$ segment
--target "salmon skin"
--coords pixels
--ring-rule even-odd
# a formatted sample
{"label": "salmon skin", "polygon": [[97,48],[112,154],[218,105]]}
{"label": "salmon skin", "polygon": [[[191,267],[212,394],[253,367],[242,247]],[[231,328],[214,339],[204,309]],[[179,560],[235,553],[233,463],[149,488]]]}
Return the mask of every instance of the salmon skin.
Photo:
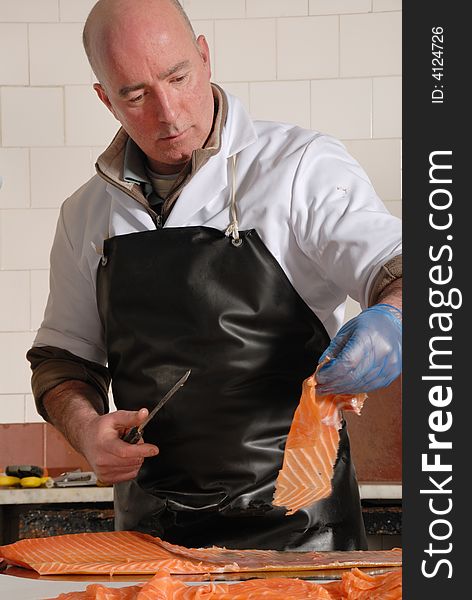
{"label": "salmon skin", "polygon": [[367,394],[349,395],[341,394],[320,396],[316,396],[316,373],[303,381],[301,398],[293,419],[287,438],[282,467],[277,477],[272,505],[288,508],[286,515],[290,515],[330,495],[332,491],[332,481],[334,466],[337,457],[339,442],[339,430],[342,424],[342,410],[360,413]]}
{"label": "salmon skin", "polygon": [[175,580],[165,572],[159,572],[146,584],[115,589],[98,584],[88,585],[86,591],[62,594],[54,600],[262,600],[353,600],[402,600],[402,588],[401,569],[380,575],[369,576],[356,569],[351,571],[345,574],[340,582],[321,584],[295,579],[276,578],[268,580],[255,580],[234,584],[210,584],[190,586]]}
{"label": "salmon skin", "polygon": [[122,574],[126,575],[153,574],[161,570],[174,574],[198,574],[209,573],[318,570],[323,569],[340,569],[356,567],[376,567],[401,566],[402,556],[401,549],[382,551],[287,552],[268,550],[232,550],[218,547],[195,549],[174,545],[149,535],[138,532],[105,532],[101,533],[82,533],[21,540],[12,544],[0,547],[0,557],[10,564],[32,569],[42,575],[65,574]]}

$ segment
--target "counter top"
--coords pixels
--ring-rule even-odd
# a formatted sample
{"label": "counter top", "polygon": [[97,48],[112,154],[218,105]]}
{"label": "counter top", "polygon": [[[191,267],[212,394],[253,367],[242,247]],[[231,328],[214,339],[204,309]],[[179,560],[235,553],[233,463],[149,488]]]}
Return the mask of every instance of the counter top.
{"label": "counter top", "polygon": [[113,487],[83,486],[81,487],[59,488],[0,489],[0,505],[37,504],[78,503],[103,502],[113,502]]}
{"label": "counter top", "polygon": [[[137,577],[134,582],[130,577],[127,582],[121,581],[113,581],[104,578],[100,581],[96,581],[96,577],[88,580],[84,576],[81,581],[73,580],[74,577],[63,576],[58,580],[51,580],[39,578],[32,579],[20,577],[12,576],[0,573],[0,598],[11,598],[17,600],[43,600],[46,598],[54,598],[63,593],[79,591],[84,591],[89,584],[94,583],[101,583],[109,588],[123,588],[135,585],[143,582],[143,578]],[[184,583],[189,586],[203,585],[209,583],[206,580],[193,582],[187,581]],[[315,578],[311,580],[315,583],[327,583],[331,580],[326,578],[320,579]],[[226,584],[236,584],[238,581],[225,581]]]}
{"label": "counter top", "polygon": [[398,484],[386,483],[382,484],[378,483],[372,483],[370,484],[364,483],[359,485],[361,500],[402,500],[402,485]]}
{"label": "counter top", "polygon": [[[113,487],[83,486],[82,487],[66,488],[44,488],[22,489],[0,489],[0,505],[39,504],[78,503],[103,502],[113,502]],[[400,500],[402,497],[402,488],[401,484],[380,484],[376,483],[368,484],[363,483],[359,485],[360,491],[361,499],[366,500],[370,499],[375,500]]]}
{"label": "counter top", "polygon": [[[80,581],[53,581],[33,579],[28,579],[0,574],[0,597],[5,598],[11,598],[17,600],[40,600],[46,598],[54,598],[63,593],[77,591],[84,591],[91,582]],[[122,582],[115,582],[111,581],[106,583],[107,587],[116,588],[128,586]],[[133,586],[133,583],[128,584]]]}

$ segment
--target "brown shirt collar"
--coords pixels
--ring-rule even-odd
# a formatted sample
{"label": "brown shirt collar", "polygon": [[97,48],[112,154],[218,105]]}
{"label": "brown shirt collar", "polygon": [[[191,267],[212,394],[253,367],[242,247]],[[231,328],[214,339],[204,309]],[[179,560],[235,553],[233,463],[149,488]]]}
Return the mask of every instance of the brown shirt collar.
{"label": "brown shirt collar", "polygon": [[[192,158],[179,174],[173,187],[163,206],[163,217],[166,218],[179,195],[182,189],[199,169],[201,169],[212,156],[218,153],[221,147],[221,137],[228,113],[228,102],[224,90],[215,84],[211,84],[215,105],[213,126],[209,136],[203,147],[195,150],[192,154]],[[141,189],[140,183],[125,181],[123,175],[125,151],[129,137],[124,129],[120,128],[108,148],[97,158],[96,169],[98,174],[145,206],[155,216]]]}

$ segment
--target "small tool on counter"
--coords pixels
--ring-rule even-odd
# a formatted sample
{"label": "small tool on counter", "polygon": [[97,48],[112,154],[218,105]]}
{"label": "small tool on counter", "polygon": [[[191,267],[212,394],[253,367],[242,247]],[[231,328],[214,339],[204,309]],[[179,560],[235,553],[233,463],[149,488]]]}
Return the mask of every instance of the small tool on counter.
{"label": "small tool on counter", "polygon": [[59,487],[93,486],[97,484],[97,478],[94,472],[84,472],[80,470],[62,473],[59,477],[54,478],[54,486]]}
{"label": "small tool on counter", "polygon": [[26,477],[38,477],[40,478],[48,474],[46,472],[42,467],[34,465],[11,465],[5,467],[5,475],[15,477],[21,478]]}
{"label": "small tool on counter", "polygon": [[25,488],[52,487],[54,484],[52,478],[48,477],[47,469],[33,465],[10,465],[5,468],[5,475],[0,475],[0,487],[19,487]]}
{"label": "small tool on counter", "polygon": [[142,437],[142,432],[144,428],[149,422],[165,404],[186,382],[192,370],[188,370],[164,396],[158,403],[145,420],[138,426],[133,427],[122,436],[123,441],[132,444],[136,444]]}

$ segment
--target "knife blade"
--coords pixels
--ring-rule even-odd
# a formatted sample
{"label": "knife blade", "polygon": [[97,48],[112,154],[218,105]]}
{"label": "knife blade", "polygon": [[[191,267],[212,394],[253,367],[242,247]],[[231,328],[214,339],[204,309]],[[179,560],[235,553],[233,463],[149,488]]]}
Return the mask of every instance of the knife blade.
{"label": "knife blade", "polygon": [[134,426],[122,436],[122,440],[131,444],[136,444],[142,437],[142,432],[144,428],[149,422],[159,411],[165,404],[186,382],[191,372],[190,368],[174,385],[157,404],[144,421],[138,426]]}

